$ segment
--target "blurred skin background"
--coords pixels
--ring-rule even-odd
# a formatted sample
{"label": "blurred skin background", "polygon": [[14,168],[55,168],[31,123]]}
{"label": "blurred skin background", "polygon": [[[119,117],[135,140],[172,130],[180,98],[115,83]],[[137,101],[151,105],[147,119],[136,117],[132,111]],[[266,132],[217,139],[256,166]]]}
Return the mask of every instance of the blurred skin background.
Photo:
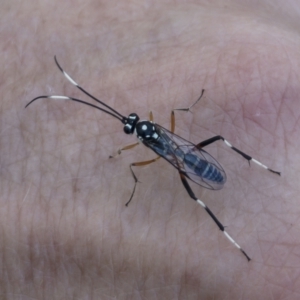
{"label": "blurred skin background", "polygon": [[[295,299],[300,291],[299,272],[300,237],[299,226],[299,98],[299,25],[300,4],[296,1],[181,1],[109,1],[21,2],[15,0],[0,2],[1,89],[0,146],[1,177],[0,234],[0,294],[3,299],[268,299]],[[156,156],[141,145],[114,159],[108,159],[119,147],[135,142],[135,138],[126,136],[121,123],[109,116],[86,106],[65,101],[40,100],[24,110],[24,106],[34,97],[47,94],[69,95],[92,102],[66,80],[54,64],[54,54],[66,71],[85,89],[125,115],[135,111],[142,119],[147,119],[150,109],[154,114],[154,120],[166,128],[170,126],[170,113],[173,108],[186,107],[194,103],[204,87],[205,95],[191,113],[176,113],[176,133],[194,143],[220,134],[238,148],[274,169],[283,172],[279,177],[243,160],[220,142],[205,149],[221,163],[227,173],[227,183],[221,191],[209,191],[192,184],[195,194],[209,206],[237,242],[242,246],[252,259],[250,263],[223,235],[202,208],[192,201],[182,186],[177,171],[163,159],[145,168],[135,168],[140,182],[130,205],[125,208],[134,184],[129,168],[131,162],[150,159]]]}

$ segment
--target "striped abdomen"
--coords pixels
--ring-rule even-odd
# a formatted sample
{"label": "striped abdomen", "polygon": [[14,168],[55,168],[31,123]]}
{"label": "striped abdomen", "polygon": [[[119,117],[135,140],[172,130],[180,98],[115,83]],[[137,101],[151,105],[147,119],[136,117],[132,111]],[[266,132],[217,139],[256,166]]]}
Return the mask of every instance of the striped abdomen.
{"label": "striped abdomen", "polygon": [[184,155],[184,163],[200,177],[210,181],[220,183],[224,182],[225,178],[224,179],[223,175],[217,167],[203,159],[202,159],[195,155],[188,153]]}

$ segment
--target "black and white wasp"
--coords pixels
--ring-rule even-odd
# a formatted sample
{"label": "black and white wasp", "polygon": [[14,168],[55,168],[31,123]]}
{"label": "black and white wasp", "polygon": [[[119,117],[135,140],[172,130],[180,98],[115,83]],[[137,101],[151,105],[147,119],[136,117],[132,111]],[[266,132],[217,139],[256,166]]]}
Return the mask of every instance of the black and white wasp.
{"label": "black and white wasp", "polygon": [[220,140],[224,142],[229,147],[250,162],[251,161],[273,173],[280,175],[280,173],[269,168],[233,146],[223,137],[219,135],[203,141],[196,145],[182,138],[174,133],[175,125],[175,110],[188,111],[200,100],[204,92],[204,89],[195,103],[188,108],[178,109],[171,110],[171,129],[170,131],[159,125],[153,122],[153,117],[151,111],[149,120],[141,121],[136,113],[131,113],[127,118],[112,108],[89,93],[75,82],[62,68],[54,56],[56,65],[68,80],[85,94],[106,108],[105,109],[79,99],[71,97],[55,95],[47,95],[36,97],[27,104],[25,108],[38,99],[46,98],[51,99],[62,99],[75,101],[92,107],[102,111],[112,116],[120,121],[124,124],[124,132],[127,134],[135,134],[140,142],[129,145],[118,150],[118,155],[124,150],[131,149],[141,142],[147,147],[154,151],[158,156],[153,159],[145,161],[132,163],[130,165],[130,169],[135,182],[131,196],[126,205],[127,206],[133,197],[138,180],[132,169],[133,166],[141,166],[150,164],[162,157],[175,167],[179,173],[182,183],[190,197],[203,207],[219,228],[225,235],[246,257],[249,262],[251,259],[247,254],[225,230],[225,228],[205,203],[196,197],[187,180],[188,178],[197,184],[208,189],[215,190],[221,189],[224,185],[226,181],[226,175],[224,170],[218,162],[202,148],[206,146]]}

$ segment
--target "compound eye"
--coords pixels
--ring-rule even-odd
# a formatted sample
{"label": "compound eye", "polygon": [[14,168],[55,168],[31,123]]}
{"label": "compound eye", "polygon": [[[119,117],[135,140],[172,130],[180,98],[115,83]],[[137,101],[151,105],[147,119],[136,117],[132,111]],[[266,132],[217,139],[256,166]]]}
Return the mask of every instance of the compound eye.
{"label": "compound eye", "polygon": [[128,124],[126,124],[123,129],[126,134],[132,134],[132,126],[131,126]]}

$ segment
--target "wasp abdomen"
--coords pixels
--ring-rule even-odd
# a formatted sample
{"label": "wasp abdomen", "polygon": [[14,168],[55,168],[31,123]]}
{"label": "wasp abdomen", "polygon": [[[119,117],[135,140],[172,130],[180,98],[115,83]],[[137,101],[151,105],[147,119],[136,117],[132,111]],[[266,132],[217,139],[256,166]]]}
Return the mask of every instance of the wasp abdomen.
{"label": "wasp abdomen", "polygon": [[224,182],[225,179],[222,173],[213,165],[205,160],[202,159],[192,154],[187,153],[189,154],[185,154],[184,161],[184,163],[198,175],[208,180],[215,182],[220,183]]}

